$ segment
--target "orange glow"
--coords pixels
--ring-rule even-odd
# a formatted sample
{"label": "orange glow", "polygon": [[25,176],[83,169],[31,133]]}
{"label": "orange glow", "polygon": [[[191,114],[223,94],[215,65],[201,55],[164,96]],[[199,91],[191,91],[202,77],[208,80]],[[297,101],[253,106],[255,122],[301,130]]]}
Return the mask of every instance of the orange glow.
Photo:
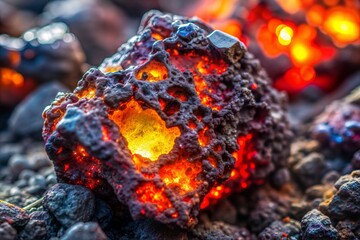
{"label": "orange glow", "polygon": [[152,33],[151,35],[154,39],[158,41],[159,40],[163,40],[163,38],[160,34],[156,33]]}
{"label": "orange glow", "polygon": [[172,208],[172,205],[165,193],[163,188],[160,188],[156,187],[154,183],[150,182],[146,182],[138,186],[137,191],[136,189],[136,194],[139,201],[145,203],[150,203],[152,204],[161,212],[166,209]]}
{"label": "orange glow", "polygon": [[192,6],[187,15],[192,16],[197,16],[202,19],[208,22],[211,22],[211,20],[217,20],[229,18],[233,13],[236,8],[237,3],[238,5],[238,0],[219,0],[215,1],[211,0],[201,0],[196,6]]}
{"label": "orange glow", "polygon": [[168,71],[165,65],[162,63],[156,60],[152,60],[140,68],[136,73],[136,79],[141,80],[146,80],[150,82],[156,82],[162,80],[164,80],[168,78]]}
{"label": "orange glow", "polygon": [[102,127],[102,139],[105,141],[109,141],[110,139],[108,130],[103,126]]}
{"label": "orange glow", "polygon": [[296,41],[291,45],[290,52],[290,57],[294,65],[297,66],[315,65],[321,61],[322,53],[320,49],[316,47],[311,45],[310,43],[303,41]]}
{"label": "orange glow", "polygon": [[0,86],[8,86],[19,87],[23,86],[24,82],[24,80],[23,76],[19,73],[11,69],[7,68],[0,68]]}
{"label": "orange glow", "polygon": [[236,37],[242,40],[242,27],[239,21],[234,19],[230,19],[228,20],[216,21],[211,23],[210,25],[215,29],[217,29]]}
{"label": "orange glow", "polygon": [[99,69],[104,73],[110,73],[117,72],[123,69],[122,68],[120,65],[106,65],[104,66],[100,66]]}
{"label": "orange glow", "polygon": [[170,164],[165,165],[159,169],[159,174],[165,184],[176,191],[178,191],[182,194],[185,194],[196,189],[201,183],[197,178],[198,174],[202,171],[201,162],[197,162],[191,163],[183,159]]}
{"label": "orange glow", "polygon": [[276,1],[282,8],[283,9],[287,12],[291,14],[292,14],[296,13],[302,9],[302,4],[301,0],[276,0]]}
{"label": "orange glow", "polygon": [[286,23],[276,18],[272,18],[267,24],[262,25],[259,29],[257,33],[257,38],[261,48],[262,48],[266,55],[270,57],[275,57],[283,53],[287,53],[288,49],[287,47],[291,44],[293,40],[296,36],[296,30],[294,24],[290,23]]}
{"label": "orange glow", "polygon": [[77,96],[80,98],[85,98],[89,99],[94,98],[96,93],[95,90],[95,89],[94,89],[91,88],[87,89],[83,91],[77,93]]}
{"label": "orange glow", "polygon": [[307,20],[309,24],[316,26],[318,26],[322,23],[325,11],[323,6],[317,5],[313,5],[308,11],[306,15]]}
{"label": "orange glow", "polygon": [[332,37],[334,41],[340,44],[347,44],[359,41],[360,23],[359,20],[359,13],[355,11],[341,7],[337,7],[332,9],[328,11],[325,17],[323,27],[324,31]]}
{"label": "orange glow", "polygon": [[198,133],[200,146],[207,146],[210,142],[210,138],[207,134],[207,131],[208,127],[203,128],[205,129],[199,131]]}
{"label": "orange glow", "polygon": [[240,136],[237,141],[239,148],[236,152],[233,153],[233,157],[235,158],[235,163],[234,168],[231,173],[229,179],[220,185],[214,186],[208,194],[204,198],[201,204],[201,209],[207,208],[210,204],[214,204],[220,199],[224,197],[229,195],[232,191],[238,191],[247,187],[250,183],[250,173],[255,170],[255,164],[251,161],[256,153],[252,148],[251,141],[253,138],[252,133],[244,136]]}
{"label": "orange glow", "polygon": [[304,67],[297,68],[295,67],[290,69],[286,72],[282,78],[278,79],[275,83],[275,87],[279,89],[280,90],[284,90],[290,93],[295,93],[300,91],[308,85],[316,83],[316,74],[314,68],[310,66],[302,66]]}
{"label": "orange glow", "polygon": [[199,97],[200,97],[201,103],[207,106],[216,111],[220,110],[222,108],[214,103],[214,99],[211,97],[209,93],[213,93],[217,87],[209,85],[206,81],[207,75],[212,74],[218,74],[220,75],[227,71],[228,64],[222,59],[209,58],[208,56],[203,56],[194,52],[183,53],[180,55],[176,49],[169,49],[168,51],[170,54],[170,60],[179,70],[183,71],[190,70],[194,76],[194,80],[196,91]]}
{"label": "orange glow", "polygon": [[154,109],[143,109],[140,104],[133,100],[131,101],[127,103],[124,110],[119,110],[109,115],[109,118],[115,122],[119,127],[120,132],[126,140],[129,149],[132,154],[137,154],[152,161],[156,161],[160,155],[169,153],[172,149],[176,138],[180,136],[180,131],[178,127],[167,128],[165,123]]}

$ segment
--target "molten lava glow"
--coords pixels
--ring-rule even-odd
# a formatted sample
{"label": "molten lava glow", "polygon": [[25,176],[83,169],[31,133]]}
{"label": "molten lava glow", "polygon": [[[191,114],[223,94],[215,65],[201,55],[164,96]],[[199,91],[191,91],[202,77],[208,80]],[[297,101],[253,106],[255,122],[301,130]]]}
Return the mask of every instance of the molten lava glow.
{"label": "molten lava glow", "polygon": [[180,192],[181,194],[185,194],[196,189],[201,183],[197,178],[197,175],[202,171],[201,162],[197,162],[191,163],[186,160],[180,160],[170,164],[168,164],[160,168],[159,173],[160,176],[163,180],[166,185],[175,190]]}
{"label": "molten lava glow", "polygon": [[106,65],[104,66],[100,66],[99,69],[104,73],[110,73],[117,72],[123,69],[122,68],[120,65]]}
{"label": "molten lava glow", "polygon": [[164,64],[160,62],[155,60],[152,60],[140,68],[136,73],[136,78],[139,80],[146,80],[152,82],[156,82],[162,80],[164,80],[168,78],[168,70]]}
{"label": "molten lava glow", "polygon": [[216,105],[215,101],[210,95],[210,93],[214,93],[219,86],[213,86],[206,82],[207,75],[212,74],[216,74],[220,75],[226,72],[228,65],[223,59],[210,58],[207,56],[198,54],[194,52],[183,53],[180,55],[178,51],[173,49],[167,50],[170,54],[170,59],[171,63],[175,65],[180,71],[185,71],[190,70],[194,77],[196,91],[199,97],[200,97],[201,103],[207,106],[216,111],[220,110],[220,106]]}
{"label": "molten lava glow", "polygon": [[280,44],[285,46],[290,44],[294,33],[292,28],[288,26],[281,24],[276,29],[276,33],[278,37],[278,40]]}
{"label": "molten lava glow", "polygon": [[227,196],[232,192],[241,190],[247,188],[250,183],[250,175],[255,169],[255,165],[252,161],[256,152],[253,148],[251,142],[253,138],[252,134],[247,134],[247,135],[239,137],[237,141],[239,148],[236,152],[233,153],[233,157],[235,158],[235,164],[234,168],[231,173],[230,178],[221,185],[214,186],[208,194],[204,198],[201,204],[201,209],[207,208],[210,204],[214,204],[220,199]]}
{"label": "molten lava glow", "polygon": [[19,73],[11,69],[7,68],[0,68],[0,86],[10,86],[19,87],[23,86],[24,82],[24,80],[23,76]]}
{"label": "molten lava glow", "polygon": [[282,78],[278,79],[275,83],[275,87],[279,89],[280,90],[285,90],[289,92],[290,93],[294,93],[298,92],[302,89],[311,84],[317,83],[315,81],[316,74],[314,68],[310,66],[304,66],[299,68],[295,67],[290,69],[286,72]]}
{"label": "molten lava glow", "polygon": [[334,41],[340,44],[347,44],[359,41],[360,33],[360,28],[359,13],[352,10],[340,7],[338,7],[330,10],[326,15],[324,21],[323,27],[324,31],[332,37]]}
{"label": "molten lava glow", "polygon": [[76,95],[80,98],[85,98],[90,99],[95,97],[96,91],[96,90],[92,88],[87,88],[89,89],[83,90],[81,91],[76,93]]}
{"label": "molten lava glow", "polygon": [[176,138],[181,135],[179,128],[175,127],[167,128],[165,123],[154,109],[142,109],[139,103],[133,100],[127,103],[124,110],[116,110],[113,114],[109,114],[109,118],[113,120],[119,127],[120,132],[127,142],[129,150],[133,154],[137,154],[152,161],[156,161],[160,155],[169,153],[172,149]]}
{"label": "molten lava glow", "polygon": [[166,209],[172,208],[172,205],[165,193],[163,188],[159,188],[154,185],[156,184],[149,182],[147,182],[142,184],[137,188],[136,193],[137,197],[140,202],[146,203],[150,203],[152,204],[161,212]]}

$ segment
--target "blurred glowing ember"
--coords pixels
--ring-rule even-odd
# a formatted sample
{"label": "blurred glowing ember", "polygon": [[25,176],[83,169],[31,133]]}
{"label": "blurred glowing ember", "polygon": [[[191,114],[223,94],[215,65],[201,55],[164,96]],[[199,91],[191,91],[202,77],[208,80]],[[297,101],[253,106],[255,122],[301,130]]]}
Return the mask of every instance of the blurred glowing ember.
{"label": "blurred glowing ember", "polygon": [[89,70],[79,82],[73,93],[60,95],[44,113],[45,121],[43,135],[46,142],[46,150],[53,161],[57,175],[60,181],[84,185],[105,198],[115,198],[129,207],[130,212],[134,218],[147,217],[168,224],[175,224],[188,229],[196,224],[200,206],[204,208],[232,192],[246,188],[254,183],[260,183],[274,170],[283,167],[289,153],[288,142],[290,134],[284,110],[285,104],[284,97],[270,86],[270,81],[258,62],[237,39],[223,32],[211,29],[208,25],[194,18],[187,18],[151,11],[143,19],[138,34],[122,45],[114,56],[104,61],[100,68]]}
{"label": "blurred glowing ember", "polygon": [[[275,2],[265,1],[260,2],[256,1],[243,2],[235,1],[217,1],[221,6],[219,13],[213,10],[217,4],[211,4],[208,0],[203,0],[188,11],[187,14],[196,15],[208,22],[213,26],[235,36],[244,41],[246,45],[255,46],[259,44],[265,59],[272,59],[281,56],[286,56],[291,67],[277,66],[277,72],[282,71],[282,76],[276,75],[275,87],[288,92],[293,96],[305,89],[307,86],[314,85],[325,91],[333,90],[343,79],[317,72],[318,68],[327,64],[334,62],[341,53],[343,48],[352,45],[360,46],[360,3],[356,0],[325,0],[321,1],[307,0],[276,0]],[[256,43],[252,44],[252,39],[256,39]],[[333,42],[328,41],[329,37]]]}
{"label": "blurred glowing ember", "polygon": [[38,29],[31,29],[27,31],[19,38],[13,38],[6,35],[0,35],[0,106],[6,106],[11,107],[17,104],[38,86],[43,83],[48,81],[57,80],[73,88],[74,83],[73,79],[80,77],[82,73],[82,64],[84,59],[82,51],[76,38],[71,34],[63,23],[55,23]]}

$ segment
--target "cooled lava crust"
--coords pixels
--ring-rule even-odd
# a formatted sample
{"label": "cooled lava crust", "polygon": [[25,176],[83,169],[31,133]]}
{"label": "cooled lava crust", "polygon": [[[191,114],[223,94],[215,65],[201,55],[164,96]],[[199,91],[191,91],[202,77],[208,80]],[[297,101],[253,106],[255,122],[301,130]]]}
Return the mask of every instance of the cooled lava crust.
{"label": "cooled lava crust", "polygon": [[43,132],[47,153],[53,161],[59,181],[86,186],[105,199],[112,191],[119,202],[128,206],[133,219],[142,217],[153,218],[163,223],[188,228],[196,224],[200,207],[204,208],[232,192],[246,188],[251,184],[263,182],[268,174],[284,166],[289,152],[289,126],[284,112],[285,98],[271,87],[269,79],[259,63],[238,40],[220,31],[215,31],[197,18],[188,18],[151,11],[144,16],[137,35],[121,46],[116,54],[107,60],[97,69],[91,69],[82,77],[73,93],[59,94],[53,103],[44,112],[45,122]]}

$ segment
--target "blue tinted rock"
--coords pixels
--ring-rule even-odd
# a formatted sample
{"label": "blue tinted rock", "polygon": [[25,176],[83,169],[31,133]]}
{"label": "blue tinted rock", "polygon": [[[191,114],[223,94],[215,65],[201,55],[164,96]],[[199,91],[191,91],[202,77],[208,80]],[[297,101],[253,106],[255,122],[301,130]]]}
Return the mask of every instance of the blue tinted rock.
{"label": "blue tinted rock", "polygon": [[69,227],[78,222],[84,222],[89,221],[94,213],[95,205],[95,201],[94,196],[87,188],[80,186],[60,183],[55,185],[47,191],[44,197],[43,204],[44,209],[45,209],[54,215],[57,220],[65,227]]}

